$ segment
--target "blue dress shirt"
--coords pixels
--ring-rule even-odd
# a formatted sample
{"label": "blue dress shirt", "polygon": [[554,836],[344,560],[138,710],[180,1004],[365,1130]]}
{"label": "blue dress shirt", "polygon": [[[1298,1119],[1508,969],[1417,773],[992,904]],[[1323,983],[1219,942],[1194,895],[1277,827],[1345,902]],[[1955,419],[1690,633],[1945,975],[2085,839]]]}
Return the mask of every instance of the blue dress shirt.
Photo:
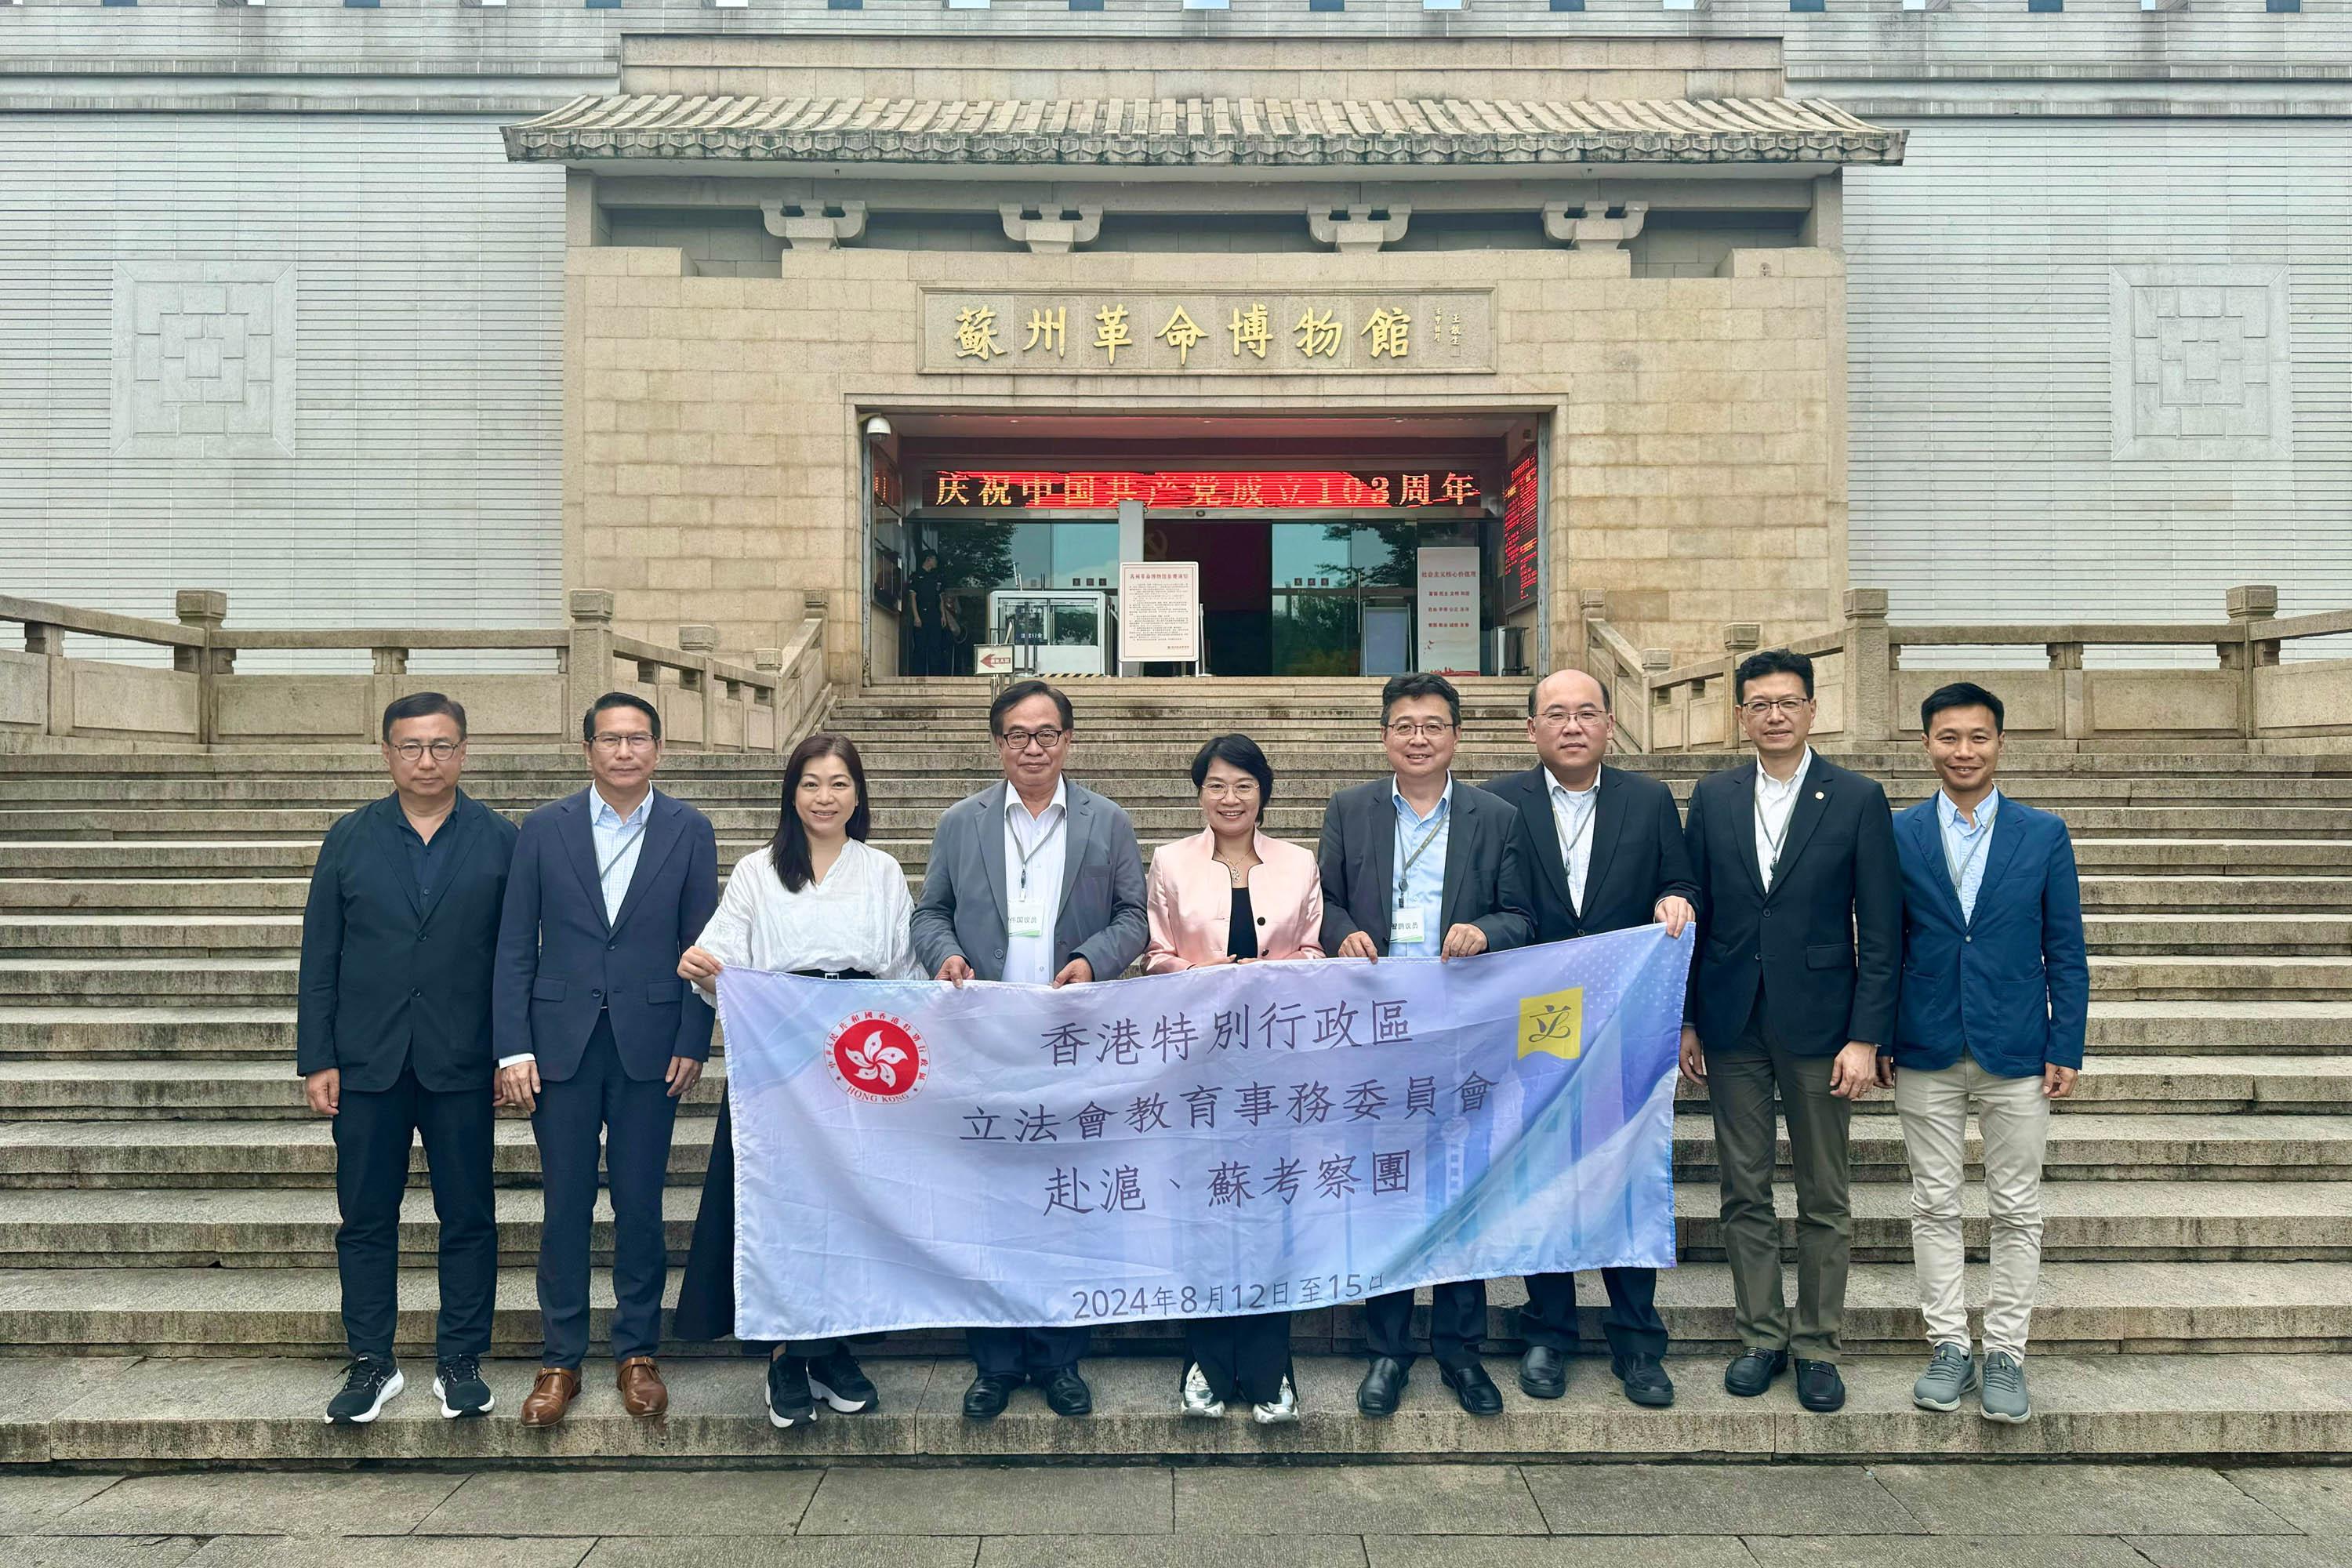
{"label": "blue dress shirt", "polygon": [[[1444,933],[1441,923],[1444,869],[1449,840],[1453,781],[1449,773],[1443,795],[1429,817],[1418,816],[1392,780],[1391,795],[1396,813],[1396,835],[1390,890],[1392,912],[1418,908],[1423,913],[1424,940],[1417,943],[1402,942],[1392,937],[1387,947],[1389,957],[1435,957],[1441,953]],[[1398,896],[1394,878],[1402,873],[1403,893]],[[1408,871],[1405,863],[1421,850]]]}
{"label": "blue dress shirt", "polygon": [[1995,788],[1976,807],[1974,826],[1966,823],[1949,795],[1938,790],[1936,800],[1948,878],[1957,874],[1958,880],[1955,890],[1965,920],[1972,921],[1977,896],[1983,879],[2000,795]]}
{"label": "blue dress shirt", "polygon": [[625,818],[597,791],[591,789],[596,805],[592,818],[592,832],[607,923],[614,921],[624,902],[637,863],[654,795],[652,788]]}

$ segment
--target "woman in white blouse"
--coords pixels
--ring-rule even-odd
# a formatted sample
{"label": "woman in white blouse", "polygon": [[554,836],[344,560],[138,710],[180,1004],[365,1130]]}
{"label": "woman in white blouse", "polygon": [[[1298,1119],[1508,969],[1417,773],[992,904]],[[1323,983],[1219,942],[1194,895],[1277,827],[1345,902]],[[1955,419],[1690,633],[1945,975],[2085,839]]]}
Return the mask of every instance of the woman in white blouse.
{"label": "woman in white blouse", "polygon": [[[910,948],[911,903],[902,869],[890,856],[866,844],[871,813],[862,765],[854,743],[843,737],[816,733],[794,749],[785,770],[779,825],[772,844],[740,859],[732,868],[719,907],[678,964],[678,973],[714,998],[717,976],[727,966],[838,978],[920,979]],[[734,1168],[730,1108],[722,1103],[672,1330],[678,1339],[714,1340],[734,1332]],[[843,1341],[793,1341],[772,1347],[766,1393],[770,1420],[782,1429],[813,1419],[816,1397],[842,1414],[876,1409],[877,1393]]]}

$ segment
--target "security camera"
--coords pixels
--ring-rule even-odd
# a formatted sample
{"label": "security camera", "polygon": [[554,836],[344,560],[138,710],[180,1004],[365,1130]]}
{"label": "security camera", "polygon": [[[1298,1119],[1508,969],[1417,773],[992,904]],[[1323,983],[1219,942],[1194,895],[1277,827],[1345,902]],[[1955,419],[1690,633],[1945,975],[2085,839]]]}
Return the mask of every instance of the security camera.
{"label": "security camera", "polygon": [[870,441],[879,441],[888,438],[893,433],[893,427],[886,417],[877,415],[867,418],[863,425],[864,435]]}

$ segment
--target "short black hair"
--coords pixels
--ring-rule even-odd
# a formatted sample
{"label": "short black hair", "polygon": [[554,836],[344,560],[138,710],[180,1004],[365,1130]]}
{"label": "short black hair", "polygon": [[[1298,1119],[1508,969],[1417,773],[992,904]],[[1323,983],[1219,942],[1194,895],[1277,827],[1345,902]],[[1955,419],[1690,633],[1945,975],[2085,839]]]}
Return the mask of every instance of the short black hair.
{"label": "short black hair", "polygon": [[1192,765],[1192,778],[1197,789],[1204,786],[1210,764],[1220,760],[1253,776],[1259,787],[1261,804],[1270,801],[1274,786],[1274,772],[1261,747],[1250,736],[1237,733],[1213,737],[1198,751]]}
{"label": "short black hair", "polygon": [[1021,703],[1041,695],[1050,697],[1055,705],[1064,730],[1074,729],[1074,711],[1068,698],[1060,689],[1043,680],[1032,679],[1013,682],[998,694],[991,703],[988,719],[990,731],[992,736],[1002,736],[1003,716]]}
{"label": "short black hair", "polygon": [[1786,648],[1773,648],[1752,653],[1739,662],[1734,672],[1734,702],[1743,701],[1745,686],[1748,681],[1775,674],[1794,674],[1801,678],[1805,697],[1810,700],[1815,694],[1813,661],[1807,656]]}
{"label": "short black hair", "polygon": [[1973,682],[1961,681],[1946,685],[1930,693],[1922,702],[1920,713],[1922,733],[1931,731],[1933,716],[1942,711],[1965,707],[1983,707],[1992,714],[1996,734],[2005,731],[2005,709],[2001,701],[1993,692]]}
{"label": "short black hair", "polygon": [[394,700],[383,710],[382,739],[389,744],[390,731],[395,722],[434,716],[446,716],[455,720],[461,742],[467,736],[467,721],[463,706],[437,690],[415,693]]}
{"label": "short black hair", "polygon": [[593,742],[596,716],[603,710],[618,707],[633,708],[642,712],[647,719],[651,735],[656,742],[659,742],[662,734],[662,725],[658,710],[648,700],[635,694],[618,691],[609,691],[595,700],[583,720],[583,744]]}
{"label": "short black hair", "polygon": [[[1537,693],[1545,679],[1550,679],[1549,675],[1529,687],[1527,699],[1527,716],[1530,719],[1535,717]],[[1601,694],[1601,706],[1604,712],[1613,711],[1608,683],[1598,677],[1591,677]],[[1552,674],[1561,673],[1556,669]]]}
{"label": "short black hair", "polygon": [[1392,707],[1399,701],[1429,697],[1442,698],[1447,704],[1452,723],[1458,727],[1460,721],[1460,701],[1456,689],[1444,676],[1426,672],[1408,672],[1391,677],[1382,689],[1382,723],[1386,723]]}

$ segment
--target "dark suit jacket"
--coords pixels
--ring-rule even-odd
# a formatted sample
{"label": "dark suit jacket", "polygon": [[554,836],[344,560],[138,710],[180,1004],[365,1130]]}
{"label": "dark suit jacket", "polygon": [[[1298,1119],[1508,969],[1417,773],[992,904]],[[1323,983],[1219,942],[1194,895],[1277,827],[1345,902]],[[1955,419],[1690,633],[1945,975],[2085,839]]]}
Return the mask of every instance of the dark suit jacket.
{"label": "dark suit jacket", "polygon": [[[961,954],[980,980],[1002,980],[1008,933],[1004,826],[1007,784],[1000,782],[949,807],[937,825],[920,897],[910,918],[913,953],[928,973],[935,973],[949,956]],[[1063,884],[1055,930],[1055,971],[1083,956],[1098,982],[1117,978],[1143,953],[1149,936],[1141,854],[1129,815],[1112,801],[1066,778],[1067,793]]]}
{"label": "dark suit jacket", "polygon": [[1601,770],[1582,908],[1572,901],[1546,772],[1541,766],[1497,779],[1481,787],[1517,809],[1528,834],[1535,867],[1537,942],[1545,942],[1654,924],[1655,905],[1663,897],[1679,896],[1697,904],[1697,887],[1688,861],[1679,815],[1668,786],[1656,779],[1604,765]]}
{"label": "dark suit jacket", "polygon": [[492,960],[517,829],[506,819],[459,791],[449,818],[435,836],[451,835],[444,876],[422,904],[402,832],[402,809],[396,794],[350,813],[330,827],[315,866],[304,917],[298,998],[298,1072],[340,1068],[345,1090],[373,1092],[390,1089],[411,1061],[421,1086],[437,1093],[488,1089],[493,1067],[491,1019]]}
{"label": "dark suit jacket", "polygon": [[498,1058],[533,1053],[542,1080],[563,1081],[576,1074],[601,1012],[607,1012],[625,1071],[639,1082],[663,1078],[673,1057],[708,1059],[713,1012],[677,973],[677,960],[710,919],[718,899],[715,834],[704,814],[656,790],[628,890],[614,920],[606,921],[592,827],[590,789],[530,812],[520,826],[499,930],[494,992],[495,1045]]}
{"label": "dark suit jacket", "polygon": [[1973,915],[1965,921],[1947,868],[1936,796],[1907,809],[1895,820],[1904,879],[1906,930],[1900,1005],[1893,1053],[1898,1067],[1939,1070],[1956,1065],[1964,1047],[1987,1072],[2006,1077],[2039,1076],[2046,1064],[2080,1068],[2084,1058],[2089,986],[2078,878],[2070,836],[2061,817],[2002,795],[1996,811]]}
{"label": "dark suit jacket", "polygon": [[[1485,932],[1490,951],[1528,945],[1535,931],[1532,857],[1524,827],[1511,806],[1455,776],[1442,891],[1440,931],[1430,934],[1433,944],[1455,923],[1473,923]],[[1394,779],[1388,776],[1339,792],[1328,804],[1317,853],[1325,898],[1322,946],[1332,956],[1348,935],[1361,929],[1384,954],[1390,940],[1395,860]]]}
{"label": "dark suit jacket", "polygon": [[1889,809],[1881,785],[1815,755],[1791,813],[1778,874],[1769,895],[1764,891],[1755,845],[1754,760],[1701,779],[1691,796],[1685,837],[1703,899],[1685,1016],[1706,1048],[1738,1046],[1760,1003],[1765,1031],[1776,1044],[1799,1056],[1831,1056],[1850,1040],[1885,1046],[1894,1038],[1902,934],[1902,892]]}

